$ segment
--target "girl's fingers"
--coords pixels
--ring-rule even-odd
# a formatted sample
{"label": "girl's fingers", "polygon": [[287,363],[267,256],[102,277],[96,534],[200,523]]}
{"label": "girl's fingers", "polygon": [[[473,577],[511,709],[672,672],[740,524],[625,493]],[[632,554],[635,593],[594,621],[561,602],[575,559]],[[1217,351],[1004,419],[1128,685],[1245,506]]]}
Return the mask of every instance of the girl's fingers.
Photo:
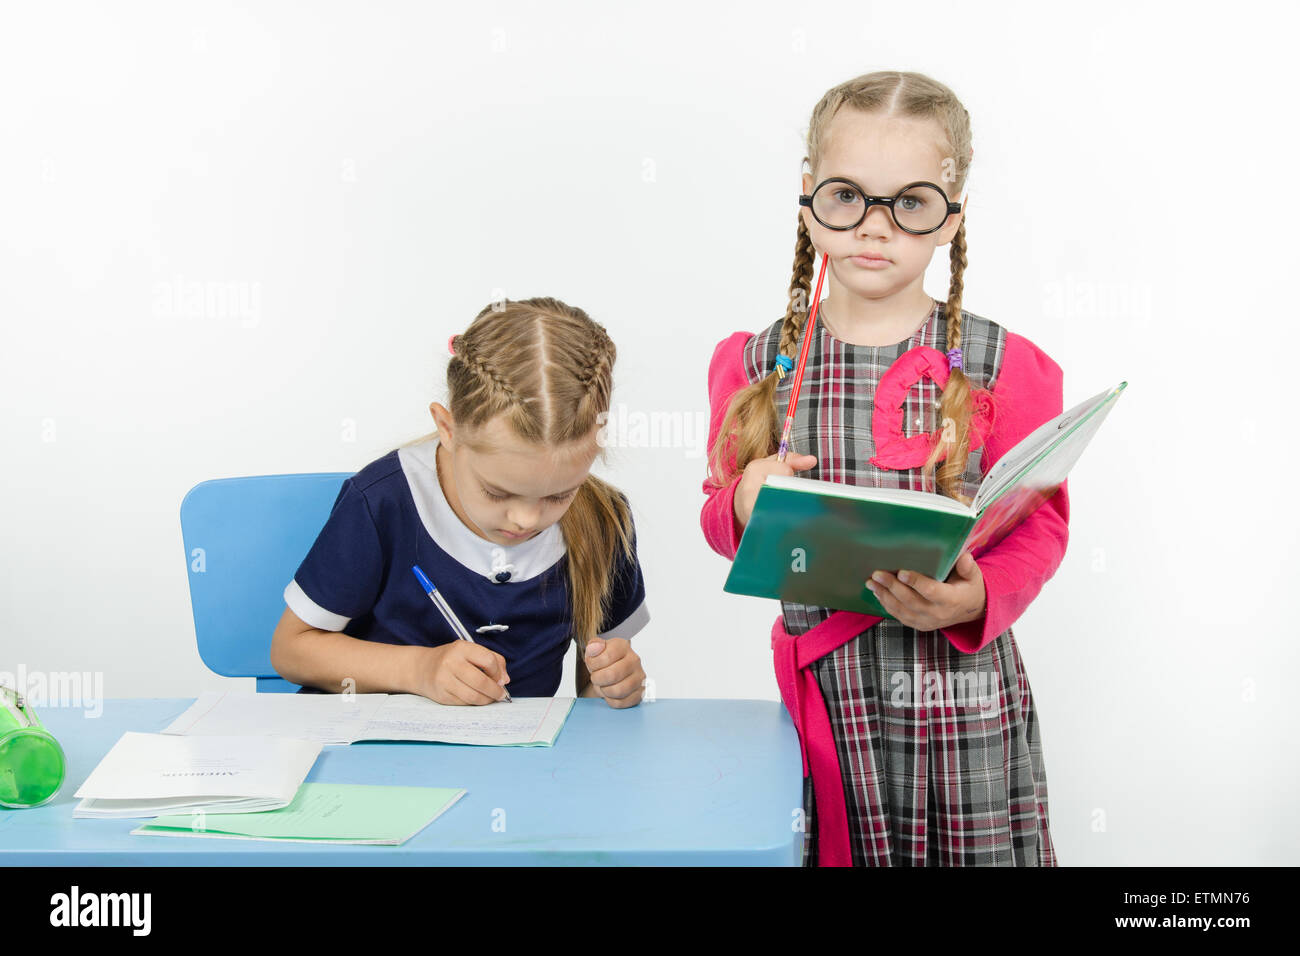
{"label": "girl's fingers", "polygon": [[607,699],[624,700],[642,690],[645,679],[643,675],[634,674],[610,686],[602,687],[602,693]]}
{"label": "girl's fingers", "polygon": [[905,570],[899,570],[898,578],[902,585],[917,593],[922,598],[933,603],[937,596],[934,590],[938,582],[934,579],[924,575]]}
{"label": "girl's fingers", "polygon": [[468,704],[479,705],[492,703],[504,699],[505,692],[495,679],[486,674],[472,663],[467,663],[452,674],[457,682],[454,688],[455,694]]}

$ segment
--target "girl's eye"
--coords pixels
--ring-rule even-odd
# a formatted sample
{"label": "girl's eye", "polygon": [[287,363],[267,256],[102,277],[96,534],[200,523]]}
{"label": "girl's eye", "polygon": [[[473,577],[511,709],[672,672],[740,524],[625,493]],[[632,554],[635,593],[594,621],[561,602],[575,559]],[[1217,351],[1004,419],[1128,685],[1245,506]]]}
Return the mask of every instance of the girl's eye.
{"label": "girl's eye", "polygon": [[[509,499],[511,496],[507,494],[498,494],[494,493],[485,487],[481,486],[483,493],[492,500],[501,501]],[[562,503],[572,498],[576,492],[571,492],[567,494],[555,496],[548,496],[546,500],[555,503]]]}
{"label": "girl's eye", "polygon": [[845,205],[851,205],[858,202],[858,195],[855,191],[848,189],[842,189],[835,192],[835,198]]}

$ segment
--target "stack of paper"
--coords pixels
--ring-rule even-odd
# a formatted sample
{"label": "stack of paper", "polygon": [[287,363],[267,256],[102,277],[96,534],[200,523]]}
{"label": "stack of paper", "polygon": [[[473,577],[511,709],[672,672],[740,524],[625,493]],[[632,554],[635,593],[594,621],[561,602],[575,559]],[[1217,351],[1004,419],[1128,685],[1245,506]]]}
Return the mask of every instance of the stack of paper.
{"label": "stack of paper", "polygon": [[164,816],[130,831],[134,834],[339,844],[400,845],[422,830],[466,793],[464,789],[303,783],[296,799],[286,808],[267,812],[238,814],[204,813],[188,816]]}
{"label": "stack of paper", "polygon": [[574,698],[514,698],[513,703],[501,702],[480,706],[443,705],[418,695],[389,694],[334,695],[230,693],[208,692],[162,732],[166,735],[203,735],[273,734],[314,740],[324,744],[347,744],[364,740],[421,741],[494,746],[552,746],[574,704]]}
{"label": "stack of paper", "polygon": [[221,736],[187,737],[130,732],[123,735],[74,795],[83,799],[74,810],[74,817],[115,818],[145,817],[217,809],[224,813],[244,813],[277,809],[289,805],[319,754],[322,746],[318,741],[274,736]]}

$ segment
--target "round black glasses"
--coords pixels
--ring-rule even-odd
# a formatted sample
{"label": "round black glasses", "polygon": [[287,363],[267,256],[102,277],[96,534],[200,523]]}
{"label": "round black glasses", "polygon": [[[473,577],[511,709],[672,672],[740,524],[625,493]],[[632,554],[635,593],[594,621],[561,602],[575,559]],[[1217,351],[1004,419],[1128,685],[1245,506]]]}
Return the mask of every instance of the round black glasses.
{"label": "round black glasses", "polygon": [[931,182],[916,182],[903,187],[892,197],[869,196],[856,184],[847,179],[831,178],[818,185],[811,196],[802,194],[799,198],[800,205],[809,207],[815,219],[824,227],[835,230],[848,230],[856,228],[863,222],[872,204],[886,206],[900,229],[912,235],[929,234],[942,228],[949,215],[962,212],[962,203],[950,201],[942,188]]}

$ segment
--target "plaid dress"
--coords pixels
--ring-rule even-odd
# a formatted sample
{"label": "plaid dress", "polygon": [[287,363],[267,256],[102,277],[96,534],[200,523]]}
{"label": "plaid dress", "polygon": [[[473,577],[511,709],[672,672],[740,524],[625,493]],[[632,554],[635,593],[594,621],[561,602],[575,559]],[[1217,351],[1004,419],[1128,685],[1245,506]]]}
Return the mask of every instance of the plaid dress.
{"label": "plaid dress", "polygon": [[[879,622],[812,664],[828,712],[843,784],[853,865],[1056,865],[1047,816],[1047,789],[1038,723],[1024,667],[1010,628],[974,655],[955,649],[941,631],[919,631],[889,618]],[[853,345],[835,338],[817,321],[791,435],[791,452],[818,455],[818,464],[803,476],[857,485],[924,490],[921,469],[892,470],[871,465],[873,395],[884,372],[909,349],[924,346],[947,352],[943,303],[939,303],[908,341],[881,347]],[[975,387],[989,388],[995,380],[1005,351],[1006,333],[999,325],[962,310],[963,369]],[[904,407],[904,437],[935,432],[939,386],[925,378],[910,388]],[[779,347],[781,320],[751,339],[744,352],[746,376],[753,383],[770,371]],[[831,616],[832,609],[782,602],[783,625],[790,635],[801,635]],[[805,865],[818,865],[816,797],[811,775],[805,777]],[[981,479],[982,446],[971,453],[963,480],[963,493],[974,496]],[[776,406],[783,416],[794,376],[788,374],[777,387]]]}

